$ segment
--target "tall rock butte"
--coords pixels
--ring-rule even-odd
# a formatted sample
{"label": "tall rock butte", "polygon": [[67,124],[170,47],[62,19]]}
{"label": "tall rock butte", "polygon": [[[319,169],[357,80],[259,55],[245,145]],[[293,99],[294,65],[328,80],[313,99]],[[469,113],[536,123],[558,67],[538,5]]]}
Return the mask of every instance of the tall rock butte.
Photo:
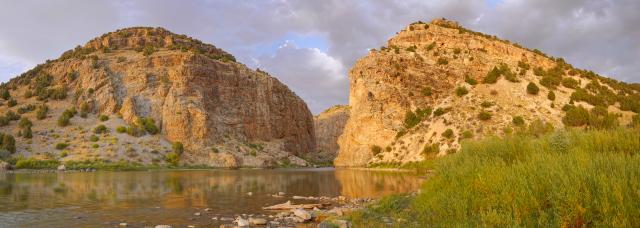
{"label": "tall rock butte", "polygon": [[[29,157],[59,157],[63,160],[79,160],[92,159],[137,161],[143,163],[164,163],[163,155],[172,151],[171,143],[181,142],[185,149],[180,161],[186,164],[201,164],[222,167],[250,166],[263,167],[294,164],[306,165],[301,158],[313,153],[315,146],[312,115],[304,102],[286,86],[267,73],[259,70],[254,71],[235,61],[234,57],[220,49],[184,35],[178,35],[161,28],[136,27],[123,29],[105,34],[63,54],[60,58],[40,65],[3,85],[17,101],[18,106],[0,108],[0,112],[19,112],[20,107],[47,105],[49,109],[47,117],[41,120],[37,118],[35,112],[20,112],[33,122],[34,137],[30,139],[17,138],[17,153]],[[146,134],[135,137],[119,132],[118,127],[137,126],[144,129],[144,120],[151,118],[160,130],[156,135]],[[71,125],[57,128],[55,121],[64,110],[73,108],[89,112],[84,118],[77,115],[71,118]],[[90,140],[92,129],[101,124],[106,125],[108,133],[99,135],[98,141]],[[65,141],[69,144],[63,157],[50,145]],[[10,123],[2,128],[2,132],[15,132],[19,130],[15,124]],[[67,98],[51,97],[49,91],[63,91]],[[110,116],[109,120],[102,122],[98,120],[100,115]],[[136,136],[136,128],[128,132]]]}
{"label": "tall rock butte", "polygon": [[624,83],[600,76],[592,72],[575,68],[560,58],[553,58],[537,50],[529,50],[517,44],[463,28],[455,22],[442,19],[437,19],[429,23],[417,22],[408,26],[388,41],[388,45],[377,50],[371,50],[368,55],[358,60],[349,73],[350,83],[350,117],[339,140],[339,153],[334,163],[337,166],[364,166],[376,163],[403,163],[414,162],[456,152],[460,147],[460,142],[466,139],[477,139],[491,135],[503,135],[521,131],[539,132],[567,126],[582,127],[598,127],[628,123],[640,110],[640,85]]}

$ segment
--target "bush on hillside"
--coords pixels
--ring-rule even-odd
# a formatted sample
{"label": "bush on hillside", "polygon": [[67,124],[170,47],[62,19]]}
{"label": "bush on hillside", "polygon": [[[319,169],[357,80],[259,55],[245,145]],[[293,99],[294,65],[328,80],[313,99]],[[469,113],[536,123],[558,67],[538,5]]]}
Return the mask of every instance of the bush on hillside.
{"label": "bush on hillside", "polygon": [[481,120],[485,121],[491,119],[492,115],[490,112],[484,110],[482,111],[478,114],[478,118]]}
{"label": "bush on hillside", "polygon": [[533,95],[537,95],[539,92],[539,88],[534,82],[530,82],[527,86],[527,93]]}
{"label": "bush on hillside", "polygon": [[455,92],[458,97],[461,97],[465,95],[469,92],[466,87],[460,86],[456,88]]}
{"label": "bush on hillside", "polygon": [[182,143],[180,142],[174,142],[172,145],[173,152],[179,155],[180,156],[182,155],[184,151],[184,147]]}

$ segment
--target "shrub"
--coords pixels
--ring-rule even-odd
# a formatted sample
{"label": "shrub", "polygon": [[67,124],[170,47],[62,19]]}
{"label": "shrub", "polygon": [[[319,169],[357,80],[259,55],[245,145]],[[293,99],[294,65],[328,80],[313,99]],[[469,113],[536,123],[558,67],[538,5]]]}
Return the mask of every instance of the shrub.
{"label": "shrub", "polygon": [[461,136],[462,139],[468,139],[473,138],[474,135],[472,131],[468,130],[467,130],[463,132]]}
{"label": "shrub", "polygon": [[478,114],[478,118],[481,120],[485,121],[491,119],[492,115],[491,113],[483,110],[484,111],[482,111]]}
{"label": "shrub", "polygon": [[[89,108],[87,102],[83,102],[80,107],[80,114],[82,118],[86,118],[88,114],[89,110]],[[108,116],[107,119],[108,121]]]}
{"label": "shrub", "polygon": [[461,49],[459,48],[454,48],[454,49],[453,53],[456,54],[460,54],[461,53]]}
{"label": "shrub", "polygon": [[421,152],[421,154],[425,159],[434,158],[435,158],[440,151],[439,146],[439,144],[435,143],[437,144],[426,144],[423,148]]}
{"label": "shrub", "polygon": [[407,111],[405,115],[404,124],[405,128],[409,129],[415,126],[421,122],[421,120],[415,113],[410,110],[408,111]]}
{"label": "shrub", "polygon": [[528,94],[537,95],[539,92],[539,88],[534,82],[530,82],[527,86],[527,92]]}
{"label": "shrub", "polygon": [[67,151],[63,151],[62,153],[61,151],[60,157],[63,158],[68,156],[68,152]]}
{"label": "shrub", "polygon": [[481,107],[486,108],[488,108],[494,105],[494,103],[489,101],[484,101],[481,103]]}
{"label": "shrub", "polygon": [[569,106],[569,108],[565,111],[565,115],[563,118],[563,123],[568,126],[583,126],[588,124],[589,122],[589,117],[590,115],[588,111],[584,108],[580,106],[577,107],[573,106]]}
{"label": "shrub", "polygon": [[92,144],[92,148],[99,148],[99,144]]}
{"label": "shrub", "polygon": [[434,116],[437,116],[435,117],[443,115],[449,111],[450,111],[450,108],[438,108],[434,111],[433,115],[434,113]]}
{"label": "shrub", "polygon": [[5,88],[0,91],[0,96],[5,100],[9,100],[11,97],[10,93],[8,89]]}
{"label": "shrub", "polygon": [[68,126],[70,123],[70,118],[72,118],[68,115],[66,115],[63,113],[64,114],[60,116],[57,121],[58,126],[63,127]]}
{"label": "shrub", "polygon": [[629,125],[631,126],[629,127],[639,128],[640,126],[640,114],[637,114],[632,117],[632,120]]}
{"label": "shrub", "polygon": [[521,116],[514,116],[512,119],[512,123],[517,126],[523,126],[525,123],[524,118]]}
{"label": "shrub", "polygon": [[424,89],[423,87],[422,94],[425,96],[431,96],[432,94],[432,88],[430,87],[425,87]]}
{"label": "shrub", "polygon": [[579,83],[578,81],[568,77],[563,79],[562,80],[562,85],[567,88],[575,89],[579,87]]}
{"label": "shrub", "polygon": [[33,96],[33,92],[30,90],[26,90],[24,94],[24,98],[25,98],[27,99],[32,97]]}
{"label": "shrub", "polygon": [[19,120],[21,116],[10,110],[6,112],[5,116],[9,121],[18,120]]}
{"label": "shrub", "polygon": [[16,149],[15,142],[16,142],[14,137],[12,135],[3,133],[0,132],[0,149],[8,151],[12,153],[15,153]]}
{"label": "shrub", "polygon": [[18,123],[18,127],[23,128],[32,127],[33,125],[33,124],[28,118],[24,117],[22,117]]}
{"label": "shrub", "polygon": [[109,120],[109,117],[106,115],[100,115],[98,119],[103,122]]}
{"label": "shrub", "polygon": [[554,101],[556,97],[554,92],[553,91],[549,91],[547,97],[549,100]]}
{"label": "shrub", "polygon": [[469,91],[465,88],[467,87],[460,86],[456,88],[455,92],[458,97],[461,97],[467,94],[468,94]]}
{"label": "shrub", "polygon": [[101,124],[101,125],[96,126],[93,131],[96,134],[100,134],[107,133],[108,131],[107,127],[105,125]]}
{"label": "shrub", "polygon": [[7,126],[10,122],[10,120],[8,118],[4,116],[0,116],[0,126]]}
{"label": "shrub", "polygon": [[116,128],[116,132],[119,133],[126,133],[127,131],[127,127],[123,126],[119,126]]}
{"label": "shrub", "polygon": [[18,159],[16,163],[16,168],[19,169],[54,169],[58,167],[60,163],[59,161],[55,160],[37,160],[33,158],[26,159],[22,158],[23,159]]}
{"label": "shrub", "polygon": [[219,149],[215,147],[211,147],[211,152],[214,153],[219,153]]}
{"label": "shrub", "polygon": [[498,80],[501,75],[501,74],[500,70],[496,67],[493,68],[493,69],[488,72],[483,81],[483,83],[488,84],[495,84]]}
{"label": "shrub", "polygon": [[149,134],[154,135],[158,133],[159,132],[159,128],[155,125],[155,120],[149,117],[148,117],[146,118],[138,118],[136,121],[137,125],[146,130]]}
{"label": "shrub", "polygon": [[155,52],[156,51],[154,47],[149,45],[148,45],[144,47],[143,51],[143,55],[145,56],[149,56]]}
{"label": "shrub", "polygon": [[20,133],[23,138],[27,138],[28,139],[33,137],[33,135],[31,127],[30,126],[28,127],[22,128],[20,131]]}
{"label": "shrub", "polygon": [[62,150],[68,147],[70,145],[67,143],[58,143],[55,145],[55,149],[60,150]]}
{"label": "shrub", "polygon": [[95,135],[91,135],[89,139],[91,142],[95,142],[99,141],[99,137]]}
{"label": "shrub", "polygon": [[435,48],[436,44],[437,43],[433,42],[427,46],[426,49],[428,51],[433,50],[431,49]]}
{"label": "shrub", "polygon": [[126,129],[126,133],[129,135],[136,137],[138,137],[144,135],[144,129],[140,128],[136,126],[128,126]]}
{"label": "shrub", "polygon": [[477,83],[477,81],[469,76],[470,75],[465,75],[465,82],[469,84],[470,85],[476,85]]}
{"label": "shrub", "polygon": [[17,101],[15,99],[11,98],[10,98],[7,104],[8,107],[13,107],[17,105]]}
{"label": "shrub", "polygon": [[165,161],[171,165],[174,166],[178,166],[178,164],[180,160],[180,155],[179,155],[174,152],[170,152],[165,155]]}
{"label": "shrub", "polygon": [[451,139],[453,137],[454,133],[452,129],[448,129],[444,131],[441,135],[446,138]]}
{"label": "shrub", "polygon": [[372,154],[375,156],[381,153],[382,152],[382,148],[381,147],[376,145],[372,145],[370,148]]}
{"label": "shrub", "polygon": [[45,119],[47,116],[48,110],[48,106],[44,104],[40,105],[39,105],[36,110],[36,118],[40,120]]}
{"label": "shrub", "polygon": [[416,46],[414,45],[409,47],[408,48],[407,46],[406,51],[411,52],[415,52],[416,48]]}
{"label": "shrub", "polygon": [[440,65],[446,65],[448,64],[448,60],[446,58],[442,57],[441,57],[437,59],[437,64]]}
{"label": "shrub", "polygon": [[173,152],[177,154],[178,155],[182,155],[184,151],[184,147],[182,143],[180,142],[174,142],[172,146],[173,150]]}
{"label": "shrub", "polygon": [[18,113],[21,114],[27,113],[32,111],[36,108],[35,105],[31,104],[27,104],[29,105],[24,105],[20,106],[17,110]]}

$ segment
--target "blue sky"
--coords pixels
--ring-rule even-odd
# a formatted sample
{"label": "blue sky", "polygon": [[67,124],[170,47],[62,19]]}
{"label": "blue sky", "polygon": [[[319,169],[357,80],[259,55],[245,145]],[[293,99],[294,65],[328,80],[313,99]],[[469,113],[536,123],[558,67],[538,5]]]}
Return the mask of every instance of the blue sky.
{"label": "blue sky", "polygon": [[534,1],[516,0],[461,0],[439,1],[409,0],[357,1],[323,0],[248,0],[244,1],[216,0],[175,1],[171,0],[106,1],[98,0],[64,0],[54,1],[20,0],[22,1],[0,1],[0,81],[5,81],[47,59],[56,58],[63,52],[104,33],[128,26],[144,26],[163,27],[180,34],[186,34],[217,46],[235,55],[238,60],[253,68],[260,67],[286,84],[307,102],[312,112],[317,113],[334,104],[346,104],[348,100],[348,71],[355,61],[367,53],[367,49],[381,46],[398,31],[408,24],[417,20],[428,21],[440,17],[456,20],[466,27],[514,41],[531,48],[538,48],[551,55],[563,57],[577,67],[591,69],[601,74],[628,82],[639,82],[640,36],[640,1],[630,0],[538,0]]}

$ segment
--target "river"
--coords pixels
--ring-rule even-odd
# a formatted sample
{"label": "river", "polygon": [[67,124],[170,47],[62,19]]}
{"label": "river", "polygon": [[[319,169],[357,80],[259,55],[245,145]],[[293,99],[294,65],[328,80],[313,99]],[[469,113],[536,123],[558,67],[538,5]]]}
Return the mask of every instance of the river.
{"label": "river", "polygon": [[[184,227],[190,225],[210,227],[232,222],[212,218],[234,217],[241,214],[268,215],[273,213],[260,208],[281,203],[291,200],[295,203],[314,203],[308,200],[292,200],[291,196],[316,196],[358,198],[368,197],[375,198],[395,193],[403,193],[418,190],[423,178],[412,173],[372,170],[320,168],[321,169],[266,169],[214,170],[166,170],[119,172],[19,173],[0,173],[0,227],[113,227],[125,222],[130,227],[141,227],[168,224],[174,227]],[[272,197],[279,192],[284,192],[286,197]]]}

